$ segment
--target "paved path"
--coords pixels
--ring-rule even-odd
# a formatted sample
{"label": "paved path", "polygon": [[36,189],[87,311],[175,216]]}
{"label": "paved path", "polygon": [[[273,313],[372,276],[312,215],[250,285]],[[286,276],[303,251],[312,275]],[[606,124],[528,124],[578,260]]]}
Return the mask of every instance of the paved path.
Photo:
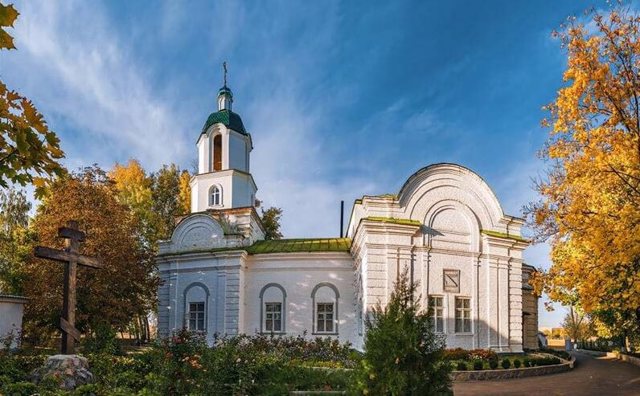
{"label": "paved path", "polygon": [[574,352],[578,363],[572,371],[553,375],[494,381],[480,381],[454,382],[454,392],[455,396],[474,395],[596,395],[600,396],[611,395],[640,395],[640,367],[610,358],[595,358],[586,354]]}

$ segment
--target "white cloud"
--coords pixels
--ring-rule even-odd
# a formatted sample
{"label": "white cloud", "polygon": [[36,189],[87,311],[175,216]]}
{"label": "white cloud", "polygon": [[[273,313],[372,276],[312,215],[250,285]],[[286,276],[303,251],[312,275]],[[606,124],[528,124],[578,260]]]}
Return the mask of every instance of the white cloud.
{"label": "white cloud", "polygon": [[[68,166],[97,162],[108,168],[115,159],[138,158],[147,166],[156,167],[163,163],[182,159],[186,154],[184,137],[175,121],[180,119],[170,104],[157,97],[154,90],[147,81],[146,65],[136,58],[131,47],[116,31],[116,27],[109,23],[100,4],[75,1],[59,2],[35,1],[18,4],[20,15],[14,32],[19,50],[8,54],[2,67],[4,76],[26,95],[33,98],[52,126],[65,125],[65,129],[57,128],[57,132],[63,137],[63,147],[68,153]],[[80,131],[83,136],[70,136],[70,130]]]}

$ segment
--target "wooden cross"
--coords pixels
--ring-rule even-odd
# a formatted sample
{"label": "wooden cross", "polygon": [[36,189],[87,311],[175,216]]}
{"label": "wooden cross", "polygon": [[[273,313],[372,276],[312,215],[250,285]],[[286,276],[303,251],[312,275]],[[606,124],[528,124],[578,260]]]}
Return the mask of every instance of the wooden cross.
{"label": "wooden cross", "polygon": [[85,234],[78,229],[78,223],[75,221],[69,221],[66,227],[62,227],[58,229],[58,237],[65,239],[65,250],[60,250],[39,246],[35,248],[34,253],[36,257],[43,258],[65,263],[64,278],[64,292],[63,310],[59,325],[62,333],[62,337],[61,354],[74,354],[74,340],[80,340],[80,333],[75,327],[76,285],[77,266],[80,265],[93,268],[102,268],[102,264],[100,260],[95,258],[79,254],[79,244],[85,240]]}

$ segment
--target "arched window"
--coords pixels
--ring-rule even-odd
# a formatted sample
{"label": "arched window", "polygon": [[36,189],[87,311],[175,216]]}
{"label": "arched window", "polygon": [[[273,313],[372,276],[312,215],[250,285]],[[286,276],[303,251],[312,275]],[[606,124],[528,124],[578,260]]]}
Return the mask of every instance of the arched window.
{"label": "arched window", "polygon": [[189,285],[184,292],[184,312],[185,316],[184,323],[185,328],[191,331],[206,332],[207,330],[207,315],[209,295],[209,290],[203,283],[196,282]]}
{"label": "arched window", "polygon": [[222,136],[219,134],[214,137],[213,144],[213,170],[218,171],[222,170]]}
{"label": "arched window", "polygon": [[259,295],[261,307],[260,311],[261,315],[261,332],[266,333],[285,333],[286,317],[286,291],[282,286],[276,283],[269,283],[263,287]]}
{"label": "arched window", "polygon": [[338,301],[340,296],[337,288],[332,283],[324,282],[316,285],[311,293],[313,308],[313,334],[317,334],[338,335]]}
{"label": "arched window", "polygon": [[221,206],[222,204],[222,191],[221,187],[215,185],[211,187],[210,191],[210,195],[209,202],[210,206]]}

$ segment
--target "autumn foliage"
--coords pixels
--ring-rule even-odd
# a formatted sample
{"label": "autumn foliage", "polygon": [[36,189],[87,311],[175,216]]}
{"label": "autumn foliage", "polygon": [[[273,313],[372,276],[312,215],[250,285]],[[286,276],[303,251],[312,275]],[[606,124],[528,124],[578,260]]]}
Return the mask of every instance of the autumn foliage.
{"label": "autumn foliage", "polygon": [[[62,175],[65,171],[57,162],[65,156],[59,145],[59,140],[55,133],[48,128],[43,116],[29,99],[10,89],[0,80],[0,187],[7,187],[11,183],[16,183],[24,186],[31,183],[35,183],[37,187],[42,187],[45,178]],[[19,14],[12,5],[6,5],[0,4],[0,49],[15,49],[13,38],[5,29],[12,27]],[[36,190],[40,193],[41,189]]]}
{"label": "autumn foliage", "polygon": [[[63,241],[57,237],[58,227],[70,220],[77,220],[81,230],[86,233],[86,240],[81,247],[81,253],[102,258],[105,267],[99,270],[79,267],[77,286],[77,327],[84,332],[101,325],[123,329],[136,315],[145,315],[153,308],[158,281],[153,271],[154,266],[150,250],[144,247],[139,238],[138,219],[126,205],[118,202],[114,185],[99,168],[87,168],[68,177],[56,180],[50,187],[33,221],[33,232],[37,235],[37,244],[57,248],[63,248]],[[63,264],[45,260],[33,259],[25,265],[24,293],[30,300],[26,312],[26,330],[31,335],[46,335],[55,332],[62,302]]]}
{"label": "autumn foliage", "polygon": [[542,154],[550,166],[548,176],[537,185],[542,200],[531,205],[529,215],[537,231],[539,240],[549,239],[552,247],[552,266],[548,272],[540,274],[534,279],[538,290],[547,292],[551,299],[580,307],[597,319],[611,318],[606,324],[609,328],[622,325],[622,318],[635,318],[632,322],[638,323],[636,311],[640,306],[640,16],[626,9],[616,9],[605,15],[595,12],[586,26],[573,20],[556,34],[568,56],[564,79],[566,85],[558,91],[557,99],[548,106],[549,116],[545,123],[551,130],[551,136]]}

